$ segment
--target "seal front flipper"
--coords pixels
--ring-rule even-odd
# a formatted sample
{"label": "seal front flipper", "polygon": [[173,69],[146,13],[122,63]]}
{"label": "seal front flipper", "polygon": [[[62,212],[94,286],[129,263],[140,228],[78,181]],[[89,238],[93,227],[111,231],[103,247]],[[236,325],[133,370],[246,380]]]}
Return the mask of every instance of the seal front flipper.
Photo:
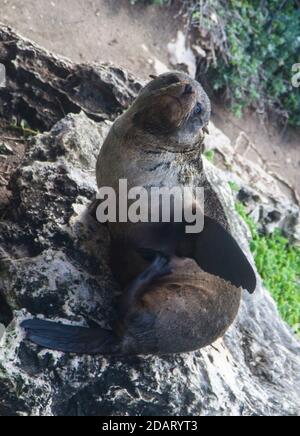
{"label": "seal front flipper", "polygon": [[256,290],[257,282],[256,275],[250,263],[242,250],[234,238],[219,224],[214,220],[205,215],[204,229],[199,235],[193,249],[194,252],[192,257],[196,260],[200,267],[206,272],[215,275],[228,281],[237,287],[241,287],[252,293]]}
{"label": "seal front flipper", "polygon": [[81,354],[107,354],[111,355],[120,352],[119,340],[115,334],[111,331],[100,328],[89,329],[89,328],[71,326],[38,319],[25,320],[20,326],[25,329],[27,337],[31,342],[46,348],[65,352]]}
{"label": "seal front flipper", "polygon": [[138,276],[127,288],[124,292],[119,309],[119,312],[124,318],[128,312],[129,313],[132,307],[143,294],[147,291],[147,287],[153,282],[157,279],[168,275],[172,273],[172,269],[170,265],[170,258],[164,255],[159,253],[155,253],[150,250],[146,250],[142,252],[147,254],[147,256],[152,255],[154,256],[154,260],[147,269]]}

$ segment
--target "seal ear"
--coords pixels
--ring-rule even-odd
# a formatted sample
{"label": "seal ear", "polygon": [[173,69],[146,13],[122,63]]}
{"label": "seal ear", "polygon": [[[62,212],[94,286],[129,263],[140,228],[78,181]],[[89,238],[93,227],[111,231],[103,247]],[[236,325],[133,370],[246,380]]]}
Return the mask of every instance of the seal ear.
{"label": "seal ear", "polygon": [[134,125],[144,130],[154,134],[168,134],[180,127],[182,121],[183,115],[182,107],[179,101],[175,97],[164,95],[159,95],[153,96],[154,95],[148,97],[142,106],[134,113],[133,120]]}
{"label": "seal ear", "polygon": [[241,287],[248,290],[250,294],[255,292],[257,281],[255,273],[250,263],[238,244],[232,236],[219,224],[214,220],[206,216],[205,217],[204,229],[199,235],[195,245],[193,257],[204,271],[220,277],[230,282],[237,287]]}

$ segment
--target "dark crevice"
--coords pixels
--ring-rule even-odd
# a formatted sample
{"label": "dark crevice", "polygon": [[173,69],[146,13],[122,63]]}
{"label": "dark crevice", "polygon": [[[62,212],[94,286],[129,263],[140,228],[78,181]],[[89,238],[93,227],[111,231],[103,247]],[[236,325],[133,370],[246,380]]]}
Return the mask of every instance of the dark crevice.
{"label": "dark crevice", "polygon": [[[11,322],[13,318],[13,314],[3,295],[2,296],[0,292],[0,323],[4,325],[4,326],[8,326],[10,322]],[[0,265],[0,275],[1,273],[1,263]]]}

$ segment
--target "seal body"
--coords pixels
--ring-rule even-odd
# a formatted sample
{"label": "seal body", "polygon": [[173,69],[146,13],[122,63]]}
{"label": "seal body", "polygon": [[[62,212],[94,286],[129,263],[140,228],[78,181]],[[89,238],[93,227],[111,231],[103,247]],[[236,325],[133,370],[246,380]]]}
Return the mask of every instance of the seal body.
{"label": "seal body", "polygon": [[[122,355],[131,354],[165,354],[191,351],[209,345],[225,333],[236,317],[240,304],[242,287],[252,293],[256,286],[255,273],[243,252],[231,235],[224,211],[215,194],[207,189],[204,182],[204,188],[208,193],[206,201],[209,210],[205,212],[203,232],[191,236],[185,233],[185,223],[133,222],[118,219],[108,224],[112,239],[112,269],[124,291],[120,300],[118,322],[112,331],[68,326],[37,319],[25,321],[23,325],[29,339],[39,345],[67,352]],[[204,136],[210,116],[210,102],[201,85],[185,74],[174,72],[157,77],[145,87],[131,107],[115,122],[100,152],[96,170],[98,187],[114,188],[120,211],[123,197],[119,195],[120,180],[126,180],[127,188],[142,187],[147,190],[151,202],[151,188],[195,186],[195,171],[191,170],[189,163],[195,161],[200,173],[202,169],[201,155]],[[191,197],[191,206],[197,203],[197,198]]]}
{"label": "seal body", "polygon": [[[98,187],[112,187],[119,198],[119,183],[121,179],[127,181],[128,190],[135,187],[143,187],[147,189],[150,197],[150,188],[170,188],[183,186],[182,176],[187,166],[185,155],[188,153],[201,161],[201,154],[204,137],[203,129],[206,129],[210,116],[210,101],[200,84],[184,73],[173,73],[163,75],[153,81],[143,89],[135,102],[114,124],[100,151],[96,171]],[[148,234],[147,229],[139,231],[138,227],[146,227],[141,223],[121,222],[117,220],[117,224],[109,223],[112,236],[116,239],[136,242],[136,235],[141,233]],[[188,186],[193,186],[192,173],[184,184]]]}
{"label": "seal body", "polygon": [[159,279],[148,287],[147,291],[131,309],[125,319],[121,321],[116,330],[121,333],[122,340],[120,345],[123,354],[165,354],[185,352],[196,350],[209,345],[223,335],[234,320],[238,312],[241,298],[241,290],[220,278],[201,271],[197,263],[189,259],[176,259],[173,263],[174,272],[169,276]]}
{"label": "seal body", "polygon": [[61,351],[80,354],[97,354],[123,356],[128,355],[162,355],[194,351],[211,344],[225,333],[234,320],[238,312],[241,298],[241,289],[218,277],[201,271],[197,263],[190,259],[184,259],[172,258],[173,273],[165,277],[161,277],[149,284],[144,291],[132,298],[125,292],[124,296],[126,305],[120,304],[119,320],[112,331],[96,328],[90,329],[59,324],[38,319],[24,321],[21,326],[26,329],[28,339],[40,346]]}

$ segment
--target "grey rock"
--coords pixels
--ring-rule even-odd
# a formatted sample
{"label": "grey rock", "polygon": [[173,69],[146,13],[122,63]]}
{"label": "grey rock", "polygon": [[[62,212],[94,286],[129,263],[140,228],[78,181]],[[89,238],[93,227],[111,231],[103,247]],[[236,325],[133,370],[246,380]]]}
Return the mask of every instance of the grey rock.
{"label": "grey rock", "polygon": [[4,155],[5,156],[10,155],[14,155],[13,150],[9,145],[2,142],[0,142],[0,155]]}
{"label": "grey rock", "polygon": [[228,137],[211,123],[210,128],[211,135],[206,138],[206,150],[214,150],[217,156],[222,157],[216,162],[219,167],[226,169],[224,175],[225,181],[235,183],[239,189],[236,193],[237,200],[241,201],[246,207],[247,211],[257,224],[260,231],[266,234],[272,234],[276,228],[281,228],[286,236],[296,243],[300,243],[300,212],[298,200],[292,197],[296,194],[289,189],[289,194],[282,189],[281,183],[281,179],[277,179],[266,170],[256,163],[248,159],[237,151],[238,141],[237,144],[232,144]]}
{"label": "grey rock", "polygon": [[[19,325],[21,321],[33,315],[84,325],[94,321],[104,327],[110,327],[114,319],[114,303],[119,291],[107,265],[109,237],[105,227],[96,224],[87,213],[87,207],[95,192],[94,159],[85,159],[87,150],[95,157],[103,140],[106,123],[97,124],[82,113],[78,115],[69,115],[55,126],[50,133],[38,136],[33,142],[23,165],[13,181],[15,204],[13,219],[1,224],[0,242],[6,259],[0,263],[1,293],[13,313],[5,334],[1,341],[0,356],[0,414],[51,415],[194,415],[297,415],[300,405],[299,390],[300,346],[290,331],[280,319],[274,303],[267,291],[261,285],[254,297],[245,294],[239,317],[225,338],[208,348],[194,353],[163,357],[109,358],[105,357],[73,356],[41,349],[25,341]],[[225,208],[236,237],[248,253],[247,230],[234,211],[232,191],[224,180],[222,171],[205,162],[206,179],[214,186]]]}
{"label": "grey rock", "polygon": [[11,28],[4,26],[0,24],[0,63],[4,65],[7,72],[5,88],[0,88],[0,107],[1,117],[10,120],[17,115],[18,120],[25,120],[30,127],[42,130],[49,129],[66,114],[70,112],[77,113],[83,110],[91,117],[96,120],[113,119],[126,108],[132,102],[142,85],[134,76],[116,66],[104,64],[89,65],[85,64],[75,64],[67,59],[58,57],[42,49],[35,44],[20,36]]}

